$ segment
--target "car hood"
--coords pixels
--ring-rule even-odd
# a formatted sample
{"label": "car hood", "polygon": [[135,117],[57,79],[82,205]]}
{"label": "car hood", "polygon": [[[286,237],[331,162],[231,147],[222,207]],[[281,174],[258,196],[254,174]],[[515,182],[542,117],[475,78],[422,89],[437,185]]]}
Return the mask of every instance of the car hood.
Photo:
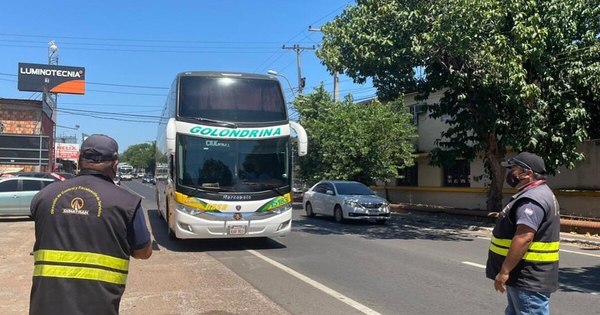
{"label": "car hood", "polygon": [[341,197],[345,200],[351,201],[355,201],[361,203],[388,203],[385,199],[380,197],[376,195],[344,195]]}

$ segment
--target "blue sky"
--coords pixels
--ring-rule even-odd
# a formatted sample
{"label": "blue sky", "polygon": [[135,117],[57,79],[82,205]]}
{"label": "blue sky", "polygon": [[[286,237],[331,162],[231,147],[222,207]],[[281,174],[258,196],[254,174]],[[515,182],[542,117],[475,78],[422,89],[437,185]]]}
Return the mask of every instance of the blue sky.
{"label": "blue sky", "polygon": [[[177,73],[194,70],[213,70],[263,73],[274,70],[286,76],[295,88],[297,84],[296,52],[281,47],[297,44],[307,48],[321,43],[321,33],[308,31],[309,24],[315,28],[334,18],[348,5],[354,5],[354,1],[342,0],[314,0],[292,1],[277,0],[161,1],[4,1],[0,6],[3,15],[0,25],[0,98],[41,99],[39,93],[17,91],[18,62],[48,64],[48,41],[55,40],[59,48],[58,61],[60,65],[86,67],[86,95],[58,95],[58,125],[57,136],[102,133],[112,136],[119,142],[121,152],[131,145],[154,140],[156,136],[157,119],[152,118],[160,115],[168,88]],[[311,49],[302,52],[302,74],[306,79],[305,93],[309,93],[322,82],[331,93],[333,89],[333,79]],[[376,90],[370,85],[355,85],[350,78],[340,77],[341,96],[352,93],[356,100],[372,96]],[[283,79],[282,84],[288,101],[293,100],[288,85]],[[64,128],[80,125],[79,130]]]}

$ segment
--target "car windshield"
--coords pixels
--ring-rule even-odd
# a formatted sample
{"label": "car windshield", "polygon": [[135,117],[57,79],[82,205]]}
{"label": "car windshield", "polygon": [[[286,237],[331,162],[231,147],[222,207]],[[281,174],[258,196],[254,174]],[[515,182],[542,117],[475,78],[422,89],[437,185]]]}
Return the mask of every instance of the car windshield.
{"label": "car windshield", "polygon": [[338,194],[343,195],[374,195],[375,193],[366,186],[364,184],[356,182],[351,182],[347,183],[335,183],[335,184]]}

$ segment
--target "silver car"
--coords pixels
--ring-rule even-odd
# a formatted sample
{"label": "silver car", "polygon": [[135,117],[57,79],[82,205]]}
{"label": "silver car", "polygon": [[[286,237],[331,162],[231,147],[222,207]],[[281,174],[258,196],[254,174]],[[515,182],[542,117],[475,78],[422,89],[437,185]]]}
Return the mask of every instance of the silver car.
{"label": "silver car", "polygon": [[31,216],[30,203],[33,198],[42,188],[55,182],[56,181],[52,179],[33,177],[14,177],[0,178],[0,216]]}
{"label": "silver car", "polygon": [[324,215],[333,216],[337,222],[341,222],[345,220],[374,220],[378,223],[383,224],[390,218],[390,214],[389,203],[383,198],[376,195],[376,193],[360,182],[348,181],[320,181],[303,194],[303,204],[308,217],[313,217],[317,214]]}

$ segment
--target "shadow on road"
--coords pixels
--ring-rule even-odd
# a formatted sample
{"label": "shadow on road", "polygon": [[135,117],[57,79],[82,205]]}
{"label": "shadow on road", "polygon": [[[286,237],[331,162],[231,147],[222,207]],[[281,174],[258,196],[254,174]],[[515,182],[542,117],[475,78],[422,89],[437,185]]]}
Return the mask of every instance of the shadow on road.
{"label": "shadow on road", "polygon": [[595,292],[600,292],[600,282],[597,280],[600,279],[600,265],[594,266],[576,268],[559,268],[559,282],[560,286],[558,290],[566,292],[580,292],[584,293]]}
{"label": "shadow on road", "polygon": [[160,215],[159,211],[155,209],[147,211],[153,236],[155,241],[153,245],[153,250],[158,250],[162,247],[175,252],[198,252],[221,251],[233,251],[253,249],[255,250],[276,249],[285,248],[285,246],[273,239],[265,237],[257,238],[224,239],[178,240],[173,240],[169,238],[167,231],[167,227],[165,222]]}
{"label": "shadow on road", "polygon": [[347,221],[341,224],[337,223],[330,217],[318,216],[311,218],[302,215],[298,218],[296,218],[292,227],[293,231],[300,231],[313,234],[322,235],[338,235],[349,234],[358,235],[370,239],[420,239],[450,241],[472,241],[473,234],[468,230],[472,223],[431,220],[426,217],[418,217],[405,214],[401,214],[392,216],[385,225],[382,225],[367,221]]}

